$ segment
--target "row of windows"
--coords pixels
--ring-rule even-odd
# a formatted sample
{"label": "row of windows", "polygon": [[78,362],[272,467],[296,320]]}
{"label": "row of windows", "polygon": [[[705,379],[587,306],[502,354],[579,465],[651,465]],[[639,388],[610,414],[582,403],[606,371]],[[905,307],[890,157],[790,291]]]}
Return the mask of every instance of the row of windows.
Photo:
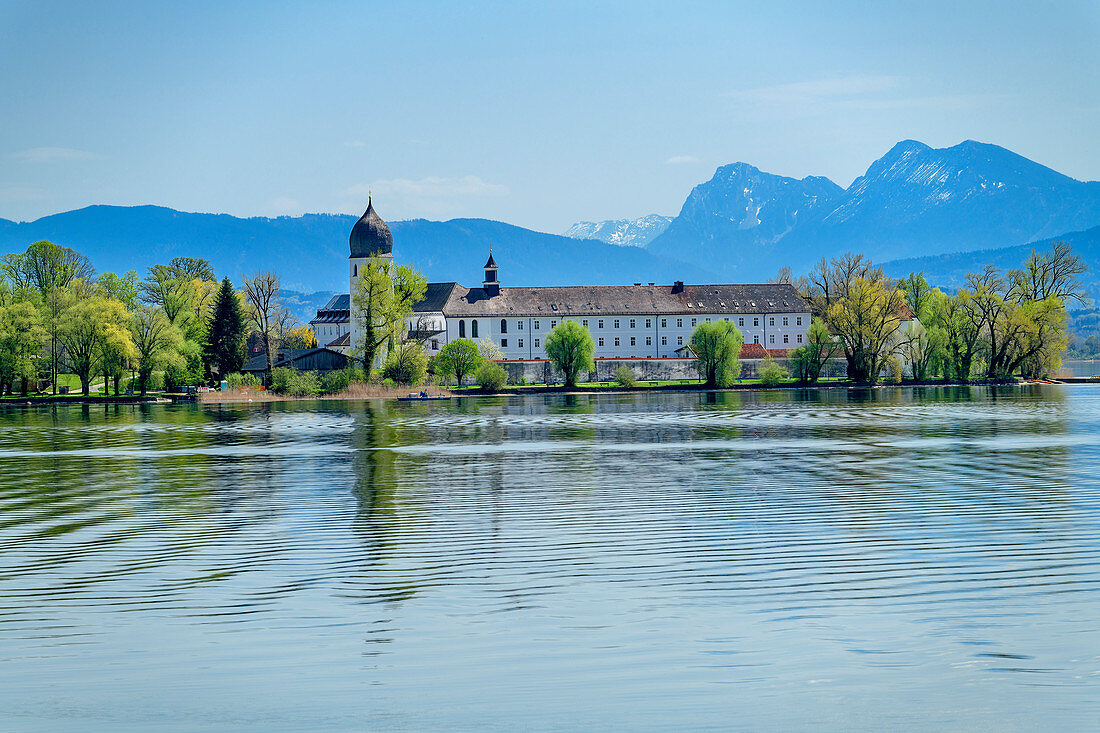
{"label": "row of windows", "polygon": [[[500,343],[501,348],[508,348],[508,338],[501,338]],[[668,336],[661,336],[661,346],[668,346]],[[676,336],[676,346],[683,346],[683,336]],[[629,346],[637,346],[637,341],[636,337],[629,337]],[[599,337],[597,343],[599,347],[605,347],[605,338]],[[621,345],[621,340],[618,336],[613,339],[613,345],[617,347]],[[517,348],[524,348],[524,338],[517,339]],[[647,336],[645,339],[645,346],[652,346],[652,337]],[[783,334],[783,344],[790,344],[789,335]],[[769,344],[775,344],[775,335],[773,334],[769,335]],[[797,344],[803,343],[803,336],[800,334],[797,334]],[[540,340],[536,338],[533,342],[535,348],[540,348]],[[759,334],[754,337],[754,343],[759,343]],[[433,349],[438,349],[435,342],[433,339]]]}
{"label": "row of windows", "polygon": [[[471,320],[471,337],[478,338],[478,320]],[[507,319],[500,319],[500,334],[508,334],[508,324]],[[459,320],[459,337],[465,337],[465,321]],[[746,317],[737,317],[737,324],[740,328],[746,326]],[[660,318],[660,328],[668,328],[668,318]],[[541,321],[537,319],[533,321],[533,330],[541,330]],[[597,329],[605,329],[605,319],[597,319]],[[637,328],[637,319],[629,319],[629,328],[633,329]],[[516,330],[522,331],[524,324],[523,320],[516,320]],[[752,317],[753,327],[760,327],[760,317]],[[612,319],[614,329],[620,329],[621,319]],[[682,328],[684,319],[676,317],[676,328]],[[803,316],[795,316],[796,326],[802,326]],[[646,330],[652,328],[652,319],[644,320]],[[785,316],[781,318],[783,327],[789,325],[789,317]],[[695,327],[698,323],[698,318],[690,318],[690,327]],[[589,319],[582,319],[581,323],[585,328],[589,328]],[[556,328],[558,320],[550,320],[550,329]],[[775,326],[775,317],[769,317],[769,326]],[[722,321],[729,321],[731,317],[723,317]],[[706,322],[711,322],[711,318],[707,317]]]}

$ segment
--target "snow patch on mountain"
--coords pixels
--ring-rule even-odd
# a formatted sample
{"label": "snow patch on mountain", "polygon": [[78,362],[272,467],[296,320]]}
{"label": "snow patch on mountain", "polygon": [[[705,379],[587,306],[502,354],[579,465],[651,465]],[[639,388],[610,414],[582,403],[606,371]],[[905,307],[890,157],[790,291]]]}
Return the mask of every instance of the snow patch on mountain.
{"label": "snow patch on mountain", "polygon": [[651,241],[665,231],[673,218],[654,214],[631,220],[625,219],[596,222],[577,222],[564,235],[576,239],[593,239],[619,246],[645,247]]}

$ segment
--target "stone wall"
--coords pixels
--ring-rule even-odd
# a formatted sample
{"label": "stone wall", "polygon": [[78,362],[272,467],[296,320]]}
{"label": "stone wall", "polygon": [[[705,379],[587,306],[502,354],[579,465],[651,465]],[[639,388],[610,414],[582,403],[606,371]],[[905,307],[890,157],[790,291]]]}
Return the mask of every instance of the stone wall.
{"label": "stone wall", "polygon": [[[581,375],[579,382],[613,381],[616,370],[624,365],[632,370],[637,381],[698,380],[698,375],[692,365],[693,359],[679,358],[640,359],[596,359],[596,372]],[[546,360],[500,361],[508,373],[508,381],[512,384],[526,383],[531,384],[560,383],[564,381],[562,374]],[[741,378],[756,378],[758,368],[766,360],[760,359],[741,359]],[[845,376],[846,365],[843,359],[832,359],[823,372],[823,376]],[[773,361],[791,371],[792,367],[789,359],[780,358]]]}

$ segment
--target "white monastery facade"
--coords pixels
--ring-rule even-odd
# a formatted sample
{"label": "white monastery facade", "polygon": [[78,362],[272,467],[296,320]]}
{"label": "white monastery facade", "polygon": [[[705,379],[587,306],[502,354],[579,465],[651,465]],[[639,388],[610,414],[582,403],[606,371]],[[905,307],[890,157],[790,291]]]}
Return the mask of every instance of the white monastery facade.
{"label": "white monastery facade", "polygon": [[[481,288],[467,288],[455,282],[429,283],[425,296],[415,307],[406,336],[422,342],[429,354],[435,354],[448,342],[458,338],[489,339],[498,345],[506,360],[545,360],[544,338],[561,320],[576,320],[589,330],[596,345],[595,358],[664,358],[684,356],[693,329],[704,322],[731,321],[741,330],[746,347],[756,344],[755,353],[767,350],[779,356],[804,344],[811,320],[810,307],[790,284],[692,285],[677,281],[667,285],[532,287],[502,287],[498,266],[490,252]],[[351,230],[348,269],[350,292],[354,292],[359,271],[371,256],[392,260],[392,234],[368,201],[368,209]],[[349,354],[357,338],[349,295],[336,295],[310,323],[320,345]]]}

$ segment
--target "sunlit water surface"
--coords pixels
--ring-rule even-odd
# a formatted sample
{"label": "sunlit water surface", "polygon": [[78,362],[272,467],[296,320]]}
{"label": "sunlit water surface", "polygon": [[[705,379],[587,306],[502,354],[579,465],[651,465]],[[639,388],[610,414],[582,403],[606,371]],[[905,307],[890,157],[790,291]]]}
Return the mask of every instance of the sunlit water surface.
{"label": "sunlit water surface", "polygon": [[1094,728],[1100,713],[1100,386],[1056,387],[543,397],[423,403],[290,403],[271,405],[0,408],[0,730],[423,730],[795,728],[1048,730]]}

